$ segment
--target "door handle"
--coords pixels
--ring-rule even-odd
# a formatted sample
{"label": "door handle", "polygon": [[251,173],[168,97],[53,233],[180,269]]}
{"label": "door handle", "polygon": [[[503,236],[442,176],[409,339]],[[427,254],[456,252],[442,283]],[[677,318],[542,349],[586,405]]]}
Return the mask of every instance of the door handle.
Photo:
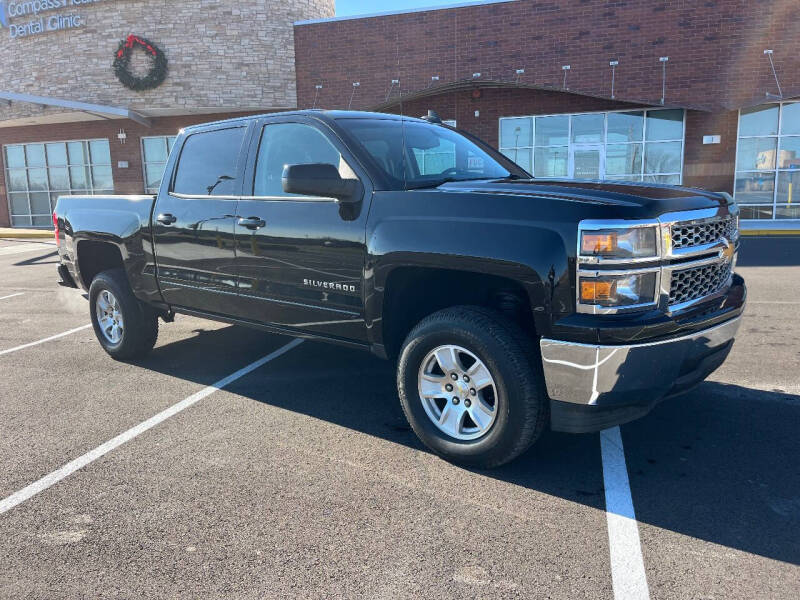
{"label": "door handle", "polygon": [[238,225],[249,229],[254,230],[265,227],[266,223],[264,220],[258,217],[251,217],[247,218],[238,218]]}
{"label": "door handle", "polygon": [[160,214],[156,217],[158,222],[164,225],[171,225],[175,223],[177,219],[174,215],[170,214]]}

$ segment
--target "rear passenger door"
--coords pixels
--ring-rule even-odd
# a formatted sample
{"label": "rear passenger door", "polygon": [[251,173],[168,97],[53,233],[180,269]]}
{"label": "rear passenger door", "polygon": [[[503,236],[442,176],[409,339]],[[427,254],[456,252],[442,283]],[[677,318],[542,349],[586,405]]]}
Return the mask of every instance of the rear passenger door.
{"label": "rear passenger door", "polygon": [[[365,340],[362,279],[366,258],[365,227],[372,187],[364,171],[334,133],[324,124],[301,117],[282,117],[260,121],[252,135],[243,194],[238,206],[239,219],[235,227],[240,296],[238,309],[242,317],[287,328],[298,328],[328,336]],[[329,163],[336,166],[342,178],[360,178],[365,190],[363,198],[356,204],[341,204],[332,198],[287,194],[282,190],[281,175],[285,164]]]}
{"label": "rear passenger door", "polygon": [[228,124],[189,134],[175,150],[179,154],[169,162],[177,165],[161,185],[153,216],[154,241],[159,283],[165,302],[176,306],[227,315],[236,299],[236,272],[234,231],[238,198],[241,190],[246,150],[248,123]]}

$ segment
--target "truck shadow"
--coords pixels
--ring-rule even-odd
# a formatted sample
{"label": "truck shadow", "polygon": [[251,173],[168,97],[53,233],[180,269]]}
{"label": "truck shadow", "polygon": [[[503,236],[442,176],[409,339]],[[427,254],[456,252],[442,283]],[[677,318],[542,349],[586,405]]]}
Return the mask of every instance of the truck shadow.
{"label": "truck shadow", "polygon": [[[58,250],[24,260],[13,264],[12,266],[26,266],[48,264],[58,264]],[[51,259],[53,260],[46,260]]]}
{"label": "truck shadow", "polygon": [[[800,397],[777,391],[762,391],[708,381],[686,395],[661,404],[648,416],[622,428],[634,505],[639,522],[738,550],[800,565],[800,437],[797,432],[800,421]],[[285,356],[225,389],[251,399],[425,452],[406,422],[397,399],[393,365],[361,352],[308,341]],[[598,434],[575,435],[547,432],[535,446],[513,463],[481,475],[605,511],[605,504]],[[209,361],[218,359],[220,347],[237,361],[231,371],[285,343],[288,339],[234,327],[224,327],[158,348],[138,366],[207,385],[220,377],[210,374]]]}

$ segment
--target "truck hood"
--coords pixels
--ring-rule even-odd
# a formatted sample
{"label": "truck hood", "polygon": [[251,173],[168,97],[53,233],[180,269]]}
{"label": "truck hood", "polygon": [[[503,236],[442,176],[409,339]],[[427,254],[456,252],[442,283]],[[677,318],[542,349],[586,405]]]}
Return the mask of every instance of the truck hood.
{"label": "truck hood", "polygon": [[505,179],[455,182],[444,184],[438,189],[449,192],[465,192],[496,195],[528,196],[534,198],[552,198],[574,202],[622,207],[636,207],[651,211],[655,214],[676,210],[689,210],[707,208],[715,208],[729,204],[732,199],[726,194],[676,186],[630,182],[579,180]]}

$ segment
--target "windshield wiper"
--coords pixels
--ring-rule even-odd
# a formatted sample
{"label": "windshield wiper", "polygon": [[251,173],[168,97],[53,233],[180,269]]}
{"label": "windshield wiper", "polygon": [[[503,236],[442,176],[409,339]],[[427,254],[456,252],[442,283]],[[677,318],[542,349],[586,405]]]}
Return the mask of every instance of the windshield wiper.
{"label": "windshield wiper", "polygon": [[416,189],[436,188],[446,183],[472,181],[495,179],[490,177],[459,178],[451,177],[447,177],[435,180],[419,182],[412,182],[407,184],[406,188],[407,190]]}

